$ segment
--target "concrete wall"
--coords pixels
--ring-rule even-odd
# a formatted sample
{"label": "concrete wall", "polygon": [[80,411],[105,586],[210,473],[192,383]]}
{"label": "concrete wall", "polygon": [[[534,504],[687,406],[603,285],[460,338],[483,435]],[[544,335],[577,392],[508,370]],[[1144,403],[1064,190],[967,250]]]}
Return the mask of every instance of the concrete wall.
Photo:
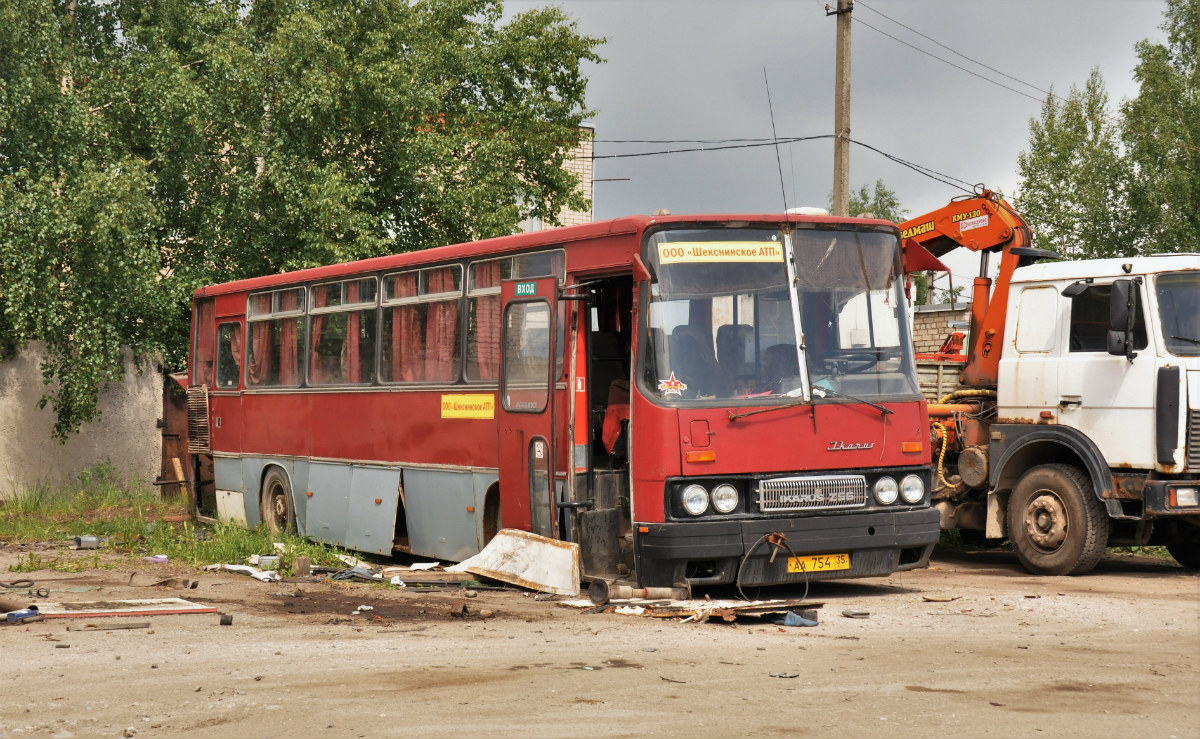
{"label": "concrete wall", "polygon": [[80,471],[109,458],[118,471],[132,479],[149,482],[157,478],[161,463],[161,434],[155,423],[162,414],[163,377],[156,364],[148,364],[140,376],[129,362],[124,381],[102,392],[99,403],[102,418],[96,423],[85,426],[64,445],[51,437],[55,416],[49,405],[40,411],[36,405],[46,390],[40,371],[42,348],[32,345],[12,360],[0,362],[0,500],[34,485],[60,486],[73,481]]}
{"label": "concrete wall", "polygon": [[961,331],[966,335],[966,328],[955,328],[948,325],[951,321],[964,322],[969,320],[970,308],[968,300],[960,300],[956,304],[920,305],[913,308],[913,342],[916,353],[930,353],[937,352],[947,337],[954,331]]}

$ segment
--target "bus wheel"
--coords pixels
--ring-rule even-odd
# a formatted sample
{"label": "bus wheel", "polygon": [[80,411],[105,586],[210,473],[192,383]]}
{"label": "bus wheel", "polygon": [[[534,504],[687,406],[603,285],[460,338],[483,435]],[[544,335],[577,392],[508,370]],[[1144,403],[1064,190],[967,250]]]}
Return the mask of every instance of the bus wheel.
{"label": "bus wheel", "polygon": [[1010,539],[1019,560],[1029,572],[1041,575],[1071,575],[1085,573],[1094,568],[1104,553],[1109,534],[1110,524],[1104,505],[1094,494],[1090,478],[1079,468],[1061,464],[1048,464],[1031,469],[1022,476],[1013,490],[1008,507],[1008,527]]}
{"label": "bus wheel", "polygon": [[1200,570],[1200,527],[1195,526],[1181,525],[1178,537],[1171,543],[1167,545],[1167,550],[1178,563],[1187,570]]}
{"label": "bus wheel", "polygon": [[290,484],[286,475],[278,467],[272,467],[264,477],[261,502],[261,508],[262,518],[271,532],[276,534],[280,533],[291,532],[295,530],[295,516],[291,493]]}

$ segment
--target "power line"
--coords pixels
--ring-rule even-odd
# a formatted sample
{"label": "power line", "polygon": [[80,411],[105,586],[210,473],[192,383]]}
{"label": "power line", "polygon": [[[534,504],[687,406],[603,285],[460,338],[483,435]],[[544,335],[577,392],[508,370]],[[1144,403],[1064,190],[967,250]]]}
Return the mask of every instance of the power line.
{"label": "power line", "polygon": [[[834,138],[834,134],[824,134],[811,136],[768,139],[723,139],[714,141],[722,141],[745,142],[707,146],[700,146],[644,152],[634,152],[617,154],[593,155],[593,160],[603,159],[636,158],[673,154],[744,149]],[[957,189],[973,193],[973,183],[933,169],[892,154],[858,140],[850,139],[851,143],[872,151],[894,162],[925,176]],[[658,140],[667,143],[698,143],[702,140]],[[631,139],[621,143],[635,143]],[[650,144],[655,141],[647,140]]]}
{"label": "power line", "polygon": [[950,47],[912,27],[905,24],[875,9],[862,0],[856,0],[859,5],[893,23],[970,62],[1002,76],[1003,77],[1033,89],[1040,93],[1062,99],[1050,90],[1046,90],[1026,81],[1022,80],[977,60]]}
{"label": "power line", "polygon": [[[741,143],[711,146],[706,146],[645,152],[637,152],[601,155],[593,155],[593,160],[604,159],[631,158],[681,153],[742,149],[793,143],[812,140],[833,138],[833,133],[813,136],[771,139],[747,140],[753,143]],[[662,143],[693,143],[689,141],[668,141]]]}
{"label": "power line", "polygon": [[873,26],[855,17],[854,22],[870,29],[918,52],[956,68],[980,79],[1040,103],[1042,99],[1029,94],[1025,92],[999,82],[979,73],[932,53]]}

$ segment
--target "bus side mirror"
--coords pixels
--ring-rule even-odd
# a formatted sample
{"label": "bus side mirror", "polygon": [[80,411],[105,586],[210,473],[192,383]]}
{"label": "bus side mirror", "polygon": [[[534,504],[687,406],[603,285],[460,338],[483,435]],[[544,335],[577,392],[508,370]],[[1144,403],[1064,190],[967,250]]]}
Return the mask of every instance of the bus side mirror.
{"label": "bus side mirror", "polygon": [[1130,362],[1137,356],[1133,350],[1134,342],[1134,327],[1136,323],[1137,299],[1135,279],[1120,279],[1113,282],[1110,295],[1109,328],[1107,339],[1107,350],[1110,355],[1125,356]]}

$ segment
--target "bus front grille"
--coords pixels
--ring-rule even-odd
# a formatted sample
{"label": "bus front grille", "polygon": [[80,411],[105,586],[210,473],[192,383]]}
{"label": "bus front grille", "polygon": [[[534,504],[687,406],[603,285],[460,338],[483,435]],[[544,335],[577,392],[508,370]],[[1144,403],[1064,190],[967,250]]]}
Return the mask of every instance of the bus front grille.
{"label": "bus front grille", "polygon": [[804,476],[768,479],[760,482],[757,501],[760,512],[778,512],[865,507],[867,496],[867,486],[864,476],[847,475],[843,476]]}

